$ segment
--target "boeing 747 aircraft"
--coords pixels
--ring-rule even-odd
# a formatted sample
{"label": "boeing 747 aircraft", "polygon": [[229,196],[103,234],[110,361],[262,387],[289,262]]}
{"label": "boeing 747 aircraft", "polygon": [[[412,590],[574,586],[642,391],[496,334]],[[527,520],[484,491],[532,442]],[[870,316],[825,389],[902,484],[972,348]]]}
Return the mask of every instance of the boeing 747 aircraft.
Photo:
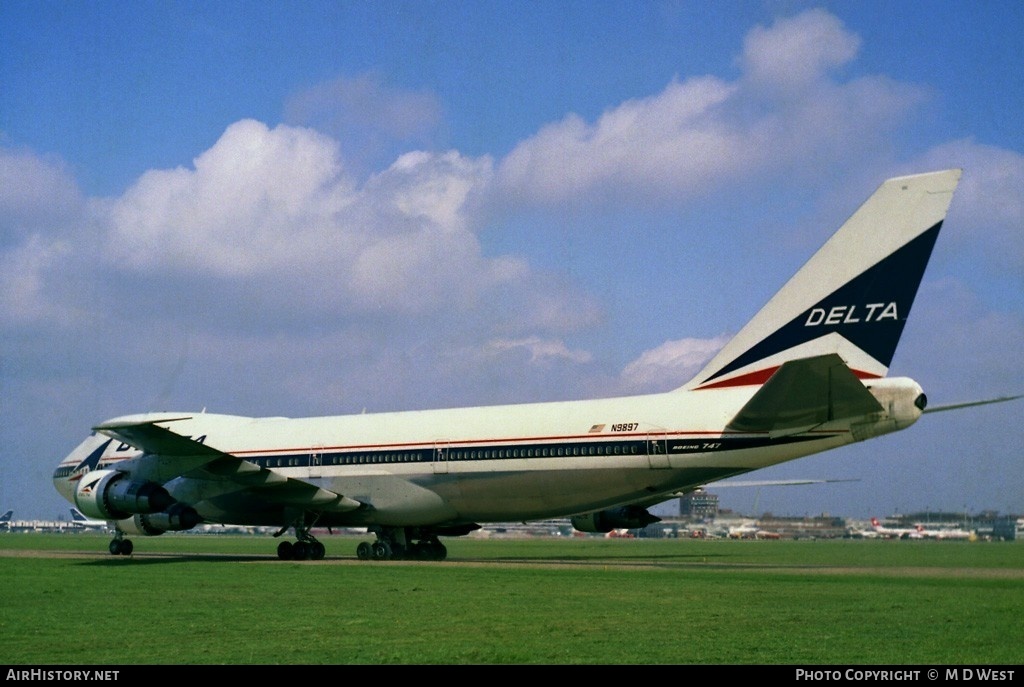
{"label": "boeing 747 aircraft", "polygon": [[919,419],[928,405],[921,386],[910,378],[886,376],[961,172],[953,169],[887,180],[737,335],[690,381],[667,393],[590,400],[305,418],[247,417],[199,412],[165,412],[123,416],[103,422],[59,464],[52,478],[57,491],[89,517],[116,521],[116,534],[109,547],[111,554],[132,553],[130,535],[157,535],[210,523],[276,527],[278,537],[293,529],[296,541],[283,540],[276,549],[280,559],[322,559],[326,549],[311,533],[312,528],[365,527],[375,538],[357,545],[358,558],[444,560],[447,551],[440,538],[467,534],[485,523],[570,518],[574,528],[587,533],[640,527],[657,520],[647,508],[708,483],[907,428]]}
{"label": "boeing 747 aircraft", "polygon": [[69,509],[71,517],[71,522],[72,526],[80,529],[99,530],[104,530],[111,529],[108,521],[87,518],[81,511],[73,507]]}

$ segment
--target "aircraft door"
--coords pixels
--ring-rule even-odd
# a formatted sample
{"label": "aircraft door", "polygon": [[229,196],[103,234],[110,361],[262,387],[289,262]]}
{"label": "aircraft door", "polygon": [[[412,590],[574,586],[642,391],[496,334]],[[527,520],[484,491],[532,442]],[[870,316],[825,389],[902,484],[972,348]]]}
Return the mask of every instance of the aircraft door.
{"label": "aircraft door", "polygon": [[434,447],[432,465],[434,474],[448,474],[449,445],[448,442],[436,441]]}
{"label": "aircraft door", "polygon": [[311,449],[308,464],[308,478],[314,478],[321,477],[324,452],[323,447],[319,446]]}
{"label": "aircraft door", "polygon": [[664,430],[653,430],[648,433],[647,438],[647,453],[650,467],[653,469],[666,469],[670,467],[667,446],[667,432]]}

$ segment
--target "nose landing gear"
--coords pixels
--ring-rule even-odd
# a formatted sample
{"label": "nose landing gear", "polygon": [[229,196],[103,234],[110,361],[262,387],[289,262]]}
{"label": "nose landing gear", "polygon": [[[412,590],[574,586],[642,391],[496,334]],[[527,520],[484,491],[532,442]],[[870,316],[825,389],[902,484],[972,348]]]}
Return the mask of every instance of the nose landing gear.
{"label": "nose landing gear", "polygon": [[115,537],[110,543],[108,549],[111,555],[121,555],[128,556],[132,554],[134,547],[132,541],[124,536],[124,533],[118,530],[115,535]]}

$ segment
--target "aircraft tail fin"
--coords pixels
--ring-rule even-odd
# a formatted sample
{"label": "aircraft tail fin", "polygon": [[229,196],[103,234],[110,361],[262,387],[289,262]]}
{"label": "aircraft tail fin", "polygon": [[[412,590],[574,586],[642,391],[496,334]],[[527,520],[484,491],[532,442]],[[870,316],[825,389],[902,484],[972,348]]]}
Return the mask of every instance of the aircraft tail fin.
{"label": "aircraft tail fin", "polygon": [[0,523],[6,523],[10,522],[13,516],[13,510],[9,510],[0,515]]}
{"label": "aircraft tail fin", "polygon": [[85,522],[89,519],[82,513],[77,509],[71,506],[70,511],[71,517],[73,522]]}
{"label": "aircraft tail fin", "polygon": [[888,179],[875,192],[722,350],[683,389],[703,389],[764,384],[785,362],[837,353],[859,379],[879,378],[886,375],[962,170],[951,169]]}

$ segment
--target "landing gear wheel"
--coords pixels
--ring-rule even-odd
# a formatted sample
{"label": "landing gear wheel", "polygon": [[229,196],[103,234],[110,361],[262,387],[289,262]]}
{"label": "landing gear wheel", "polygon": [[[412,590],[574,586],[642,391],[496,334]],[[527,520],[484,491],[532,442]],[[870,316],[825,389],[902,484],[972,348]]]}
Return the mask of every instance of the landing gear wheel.
{"label": "landing gear wheel", "polygon": [[375,560],[388,560],[392,554],[391,546],[385,541],[377,541],[372,544],[372,555]]}
{"label": "landing gear wheel", "polygon": [[359,542],[356,552],[358,560],[370,560],[373,556],[372,545],[368,542]]}
{"label": "landing gear wheel", "polygon": [[428,552],[427,559],[435,561],[442,561],[446,559],[447,555],[447,549],[440,541],[435,540],[430,542],[427,542],[425,547]]}
{"label": "landing gear wheel", "polygon": [[111,555],[131,555],[133,548],[132,540],[124,539],[115,539],[110,542],[108,549]]}
{"label": "landing gear wheel", "polygon": [[296,539],[295,543],[283,542],[278,546],[278,555],[283,560],[321,560],[325,557],[326,547],[315,538],[309,531],[319,518],[319,514],[306,512],[291,513],[287,519],[291,521],[279,530],[275,536],[283,535],[289,528],[294,528]]}

